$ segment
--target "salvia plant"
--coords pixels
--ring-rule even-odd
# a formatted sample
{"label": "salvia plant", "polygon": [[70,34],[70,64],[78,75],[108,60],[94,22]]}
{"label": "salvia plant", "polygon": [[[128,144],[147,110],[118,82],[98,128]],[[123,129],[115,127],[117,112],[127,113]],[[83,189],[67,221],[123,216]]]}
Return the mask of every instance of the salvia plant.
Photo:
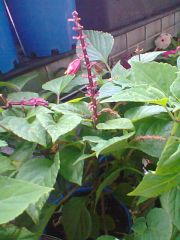
{"label": "salvia plant", "polygon": [[[0,135],[0,240],[38,240],[45,230],[48,223],[53,224],[61,239],[74,240],[98,239],[103,240],[128,239],[146,240],[178,240],[180,236],[180,120],[180,82],[179,59],[176,66],[153,61],[161,53],[157,52],[141,54],[129,60],[131,68],[126,70],[119,62],[113,67],[108,66],[108,58],[113,47],[114,39],[110,34],[96,31],[84,30],[77,12],[73,12],[71,21],[73,22],[77,41],[77,58],[68,66],[65,75],[52,80],[42,85],[42,91],[38,93],[25,91],[25,85],[30,79],[19,78],[8,82],[1,82]],[[76,96],[71,95],[76,92]]]}

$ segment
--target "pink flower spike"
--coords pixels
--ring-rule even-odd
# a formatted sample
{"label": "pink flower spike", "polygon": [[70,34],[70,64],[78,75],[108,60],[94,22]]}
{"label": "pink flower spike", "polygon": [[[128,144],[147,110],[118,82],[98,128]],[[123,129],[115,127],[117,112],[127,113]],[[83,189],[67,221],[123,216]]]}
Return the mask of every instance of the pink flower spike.
{"label": "pink flower spike", "polygon": [[65,73],[65,74],[72,75],[76,74],[78,71],[81,65],[81,63],[80,59],[76,59],[70,63]]}

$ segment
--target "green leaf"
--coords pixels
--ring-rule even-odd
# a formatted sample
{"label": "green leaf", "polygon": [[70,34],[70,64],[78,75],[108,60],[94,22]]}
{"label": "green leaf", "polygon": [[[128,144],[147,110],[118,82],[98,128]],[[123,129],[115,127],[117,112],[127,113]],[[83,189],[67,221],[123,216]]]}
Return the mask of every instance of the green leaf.
{"label": "green leaf", "polygon": [[142,119],[152,116],[157,115],[161,113],[167,113],[166,109],[164,107],[156,105],[146,105],[148,106],[144,105],[146,106],[135,107],[130,109],[125,113],[125,117],[129,118],[133,122],[135,122]]}
{"label": "green leaf", "polygon": [[117,94],[115,94],[111,97],[101,101],[101,103],[112,102],[141,102],[158,104],[164,106],[165,106],[168,100],[163,93],[159,90],[153,87],[146,85],[138,85],[140,86],[135,86],[128,89],[123,90]]}
{"label": "green leaf", "polygon": [[143,196],[149,198],[155,197],[165,192],[170,190],[171,188],[175,187],[179,184],[180,180],[180,174],[174,174],[162,175],[158,175],[152,172],[149,172],[143,179],[139,185],[137,186],[135,190],[128,194],[130,196]]}
{"label": "green leaf", "polygon": [[157,174],[161,174],[178,173],[180,170],[180,146],[179,142],[174,142],[166,147],[162,153],[162,154],[159,160],[156,171]]}
{"label": "green leaf", "polygon": [[120,170],[122,169],[118,169],[113,172],[109,174],[109,176],[104,179],[99,186],[96,192],[96,205],[104,188],[108,186],[114,182],[118,177],[120,173]]}
{"label": "green leaf", "polygon": [[59,95],[64,92],[66,88],[70,83],[73,79],[75,75],[67,75],[60,77],[50,81],[42,85],[42,87],[45,91],[46,90],[50,91],[56,94],[57,95]]}
{"label": "green leaf", "polygon": [[133,85],[133,82],[129,80],[130,74],[131,74],[130,70],[125,69],[120,63],[119,61],[113,68],[112,71],[111,76],[113,84],[114,83],[122,87],[122,88],[129,87]]}
{"label": "green leaf", "polygon": [[136,62],[147,63],[152,61],[156,59],[156,57],[165,52],[163,51],[152,51],[154,52],[143,53],[145,54],[140,54],[140,56],[138,55],[132,57],[128,62],[130,65],[134,62]]}
{"label": "green leaf", "polygon": [[81,161],[83,161],[87,159],[95,157],[95,153],[91,153],[93,154],[82,154],[73,164],[74,166]]}
{"label": "green leaf", "polygon": [[84,102],[80,102],[72,103],[69,102],[61,104],[57,105],[54,105],[51,109],[56,112],[64,114],[72,114],[77,115],[83,117],[85,117],[91,115],[91,113],[88,107],[88,103]]}
{"label": "green leaf", "polygon": [[73,90],[71,89],[78,89],[80,88],[81,90],[82,86],[87,85],[89,84],[87,83],[89,83],[87,78],[82,76],[84,75],[82,74],[86,75],[88,73],[84,70],[85,71],[81,71],[79,70],[77,74],[76,72],[75,78],[74,76],[73,81],[71,81],[71,85],[70,83],[64,90],[64,93],[69,93]]}
{"label": "green leaf", "polygon": [[162,92],[167,96],[171,95],[170,94],[170,87],[172,83],[173,83],[177,76],[177,68],[169,64],[163,63],[159,63],[155,62],[147,63],[133,62],[132,64],[132,68],[133,78],[136,84],[146,84],[150,86],[160,90]]}
{"label": "green leaf", "polygon": [[53,117],[49,114],[43,114],[39,113],[38,115],[37,113],[37,118],[43,127],[44,127],[51,137],[53,142],[54,142],[61,136],[71,131],[79,125],[82,119],[82,118],[76,115],[64,115],[59,119],[57,123],[54,121]]}
{"label": "green leaf", "polygon": [[97,158],[100,154],[108,155],[107,154],[118,152],[118,153],[122,152],[126,149],[127,145],[127,139],[133,136],[134,134],[134,132],[123,135],[124,136],[119,137],[114,137],[108,140],[104,140],[102,139],[96,146],[91,149],[96,152],[96,153]]}
{"label": "green leaf", "polygon": [[0,87],[5,87],[13,89],[18,91],[19,89],[16,85],[11,83],[12,82],[6,81],[7,82],[0,81]]}
{"label": "green leaf", "polygon": [[180,55],[177,59],[177,66],[180,70]]}
{"label": "green leaf", "polygon": [[99,237],[95,240],[120,240],[117,238],[112,236],[106,235],[104,235]]}
{"label": "green leaf", "polygon": [[1,140],[0,141],[0,147],[5,147],[9,145],[5,142],[6,141]]}
{"label": "green leaf", "polygon": [[32,92],[18,92],[16,93],[12,93],[8,94],[8,100],[15,101],[29,100],[29,99],[33,98],[37,98],[40,96],[36,93]]}
{"label": "green leaf", "polygon": [[[37,143],[41,145],[46,146],[46,133],[44,129],[41,125],[38,120],[32,121],[34,122],[30,124],[26,119],[18,117],[9,117],[8,119],[8,123],[3,124],[8,126],[6,127],[16,135],[28,141]],[[2,122],[1,123],[2,125]]]}
{"label": "green leaf", "polygon": [[135,235],[135,240],[170,240],[172,232],[172,225],[168,215],[163,209],[159,208],[155,208],[151,210],[150,211],[146,217],[141,217],[136,219],[134,225],[133,224],[133,228]]}
{"label": "green leaf", "polygon": [[115,66],[112,68],[112,72],[111,74],[112,80],[116,80],[120,81],[123,80],[127,80],[127,84],[128,83],[128,79],[126,78],[128,78],[130,74],[129,70],[125,69],[120,63],[121,62],[117,62]]}
{"label": "green leaf", "polygon": [[122,129],[126,130],[133,129],[134,127],[131,121],[132,120],[130,120],[126,118],[120,118],[116,119],[108,120],[108,121],[104,123],[100,123],[96,125],[97,129],[104,130],[110,130],[119,129],[124,130]]}
{"label": "green leaf", "polygon": [[14,219],[24,211],[29,205],[29,204],[34,203],[38,201],[40,197],[46,194],[52,190],[51,188],[43,187],[29,182],[16,179],[14,179],[6,177],[0,177],[0,187],[1,191],[0,200],[0,224],[3,224],[8,222]]}
{"label": "green leaf", "polygon": [[[146,153],[151,156],[159,158],[165,146],[167,139],[170,135],[172,128],[173,124],[172,121],[167,120],[165,119],[151,118],[147,118],[142,121],[138,121],[135,125],[136,130],[136,134],[135,139],[137,138],[137,140],[131,141],[131,147],[134,148],[141,150],[141,151]],[[149,139],[138,140],[138,136],[149,137],[157,136],[160,138],[158,139],[153,139],[149,138]]]}
{"label": "green leaf", "polygon": [[82,154],[82,151],[76,147],[75,147],[71,145],[61,149],[60,154],[61,165],[60,168],[60,172],[63,177],[69,181],[80,185],[82,184],[83,171],[84,165],[84,161],[81,161],[77,162],[77,161]]}
{"label": "green leaf", "polygon": [[25,228],[17,228],[16,226],[10,225],[11,226],[7,225],[9,226],[1,226],[0,229],[0,234],[1,240],[38,240],[35,237],[34,233],[33,233],[29,231]]}
{"label": "green leaf", "polygon": [[170,87],[170,90],[174,97],[178,99],[180,102],[180,73],[179,73],[177,78],[176,79],[172,84]]}
{"label": "green leaf", "polygon": [[161,199],[160,197],[162,207],[164,208],[170,217],[173,223],[178,229],[180,231],[180,198],[180,186],[179,186],[175,188],[174,188],[167,192],[163,194],[162,193]]}
{"label": "green leaf", "polygon": [[10,159],[10,158],[7,157],[0,154],[0,174],[5,173],[3,172],[15,170],[15,165],[14,167]]}
{"label": "green leaf", "polygon": [[[83,32],[87,35],[88,35],[88,37],[86,41],[88,43],[87,50],[90,60],[91,61],[101,61],[105,63],[107,63],[108,57],[111,52],[114,43],[114,39],[112,35],[108,33],[104,33],[99,31],[88,30]],[[77,48],[77,53],[81,53],[80,49]],[[78,44],[79,46],[79,43]]]}
{"label": "green leaf", "polygon": [[98,99],[106,98],[111,96],[120,92],[122,88],[113,84],[112,82],[105,82],[107,83],[103,84],[99,91],[99,94]]}
{"label": "green leaf", "polygon": [[[37,158],[30,160],[23,165],[20,170],[16,178],[20,179],[37,184],[42,186],[49,187],[53,187],[56,181],[57,175],[59,171],[60,165],[59,154],[56,154],[54,161],[47,159],[41,158]],[[48,195],[44,196],[35,204],[31,204],[26,211],[30,216],[36,224],[38,223],[40,212],[44,204],[48,197]]]}
{"label": "green leaf", "polygon": [[36,145],[36,144],[30,142],[24,141],[19,145],[17,145],[14,151],[11,155],[10,157],[14,165],[18,167],[19,168],[23,163],[32,158],[32,155],[35,149]]}
{"label": "green leaf", "polygon": [[18,77],[11,80],[10,83],[13,84],[20,90],[29,82],[34,79],[38,77],[38,73],[34,72],[31,72],[24,75],[20,76],[18,76]]}
{"label": "green leaf", "polygon": [[[68,240],[86,240],[89,236],[91,232],[91,219],[90,214],[85,205],[85,201],[86,199],[82,197],[77,197],[70,199],[64,206],[62,212],[62,223],[64,227],[66,235]],[[73,223],[72,220],[72,216],[73,218]],[[72,224],[69,223],[72,222]]]}

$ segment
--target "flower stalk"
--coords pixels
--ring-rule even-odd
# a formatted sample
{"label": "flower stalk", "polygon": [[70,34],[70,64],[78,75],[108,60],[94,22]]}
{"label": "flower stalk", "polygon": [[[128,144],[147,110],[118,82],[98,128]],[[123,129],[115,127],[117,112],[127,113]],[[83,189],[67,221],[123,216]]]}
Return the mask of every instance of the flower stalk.
{"label": "flower stalk", "polygon": [[87,96],[90,97],[91,101],[89,104],[89,107],[92,113],[92,115],[91,117],[93,121],[94,125],[96,125],[96,122],[98,118],[97,101],[98,92],[97,91],[97,84],[95,80],[94,82],[95,75],[93,75],[91,69],[92,65],[91,65],[89,57],[87,52],[87,48],[88,44],[85,40],[88,36],[86,36],[83,32],[83,27],[80,23],[81,19],[79,17],[77,12],[75,10],[72,14],[73,19],[69,19],[69,21],[75,22],[74,23],[73,31],[74,29],[78,34],[78,35],[73,37],[73,39],[76,39],[80,41],[80,46],[77,47],[82,49],[82,54],[79,55],[79,58],[83,60],[84,60],[87,71],[87,76],[89,83],[87,87]]}
{"label": "flower stalk", "polygon": [[48,107],[49,103],[45,100],[42,98],[32,98],[28,100],[15,101],[7,100],[6,104],[3,108],[7,109],[8,108],[15,106],[41,106]]}

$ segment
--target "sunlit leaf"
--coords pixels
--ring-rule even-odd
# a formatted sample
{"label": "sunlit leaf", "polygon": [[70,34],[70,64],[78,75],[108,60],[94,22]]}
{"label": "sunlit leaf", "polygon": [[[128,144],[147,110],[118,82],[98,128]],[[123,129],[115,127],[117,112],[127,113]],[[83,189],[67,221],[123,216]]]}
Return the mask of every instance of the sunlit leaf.
{"label": "sunlit leaf", "polygon": [[135,240],[168,240],[171,238],[172,230],[172,225],[168,215],[163,209],[159,208],[155,208],[150,210],[146,217],[141,217],[136,219],[134,224],[133,226],[133,230],[135,234]]}
{"label": "sunlit leaf", "polygon": [[3,224],[8,222],[12,220],[22,213],[29,205],[29,204],[34,203],[38,201],[40,197],[46,194],[52,190],[51,188],[43,187],[29,182],[10,178],[6,177],[0,177],[0,186],[1,190],[0,201],[0,224]]}

